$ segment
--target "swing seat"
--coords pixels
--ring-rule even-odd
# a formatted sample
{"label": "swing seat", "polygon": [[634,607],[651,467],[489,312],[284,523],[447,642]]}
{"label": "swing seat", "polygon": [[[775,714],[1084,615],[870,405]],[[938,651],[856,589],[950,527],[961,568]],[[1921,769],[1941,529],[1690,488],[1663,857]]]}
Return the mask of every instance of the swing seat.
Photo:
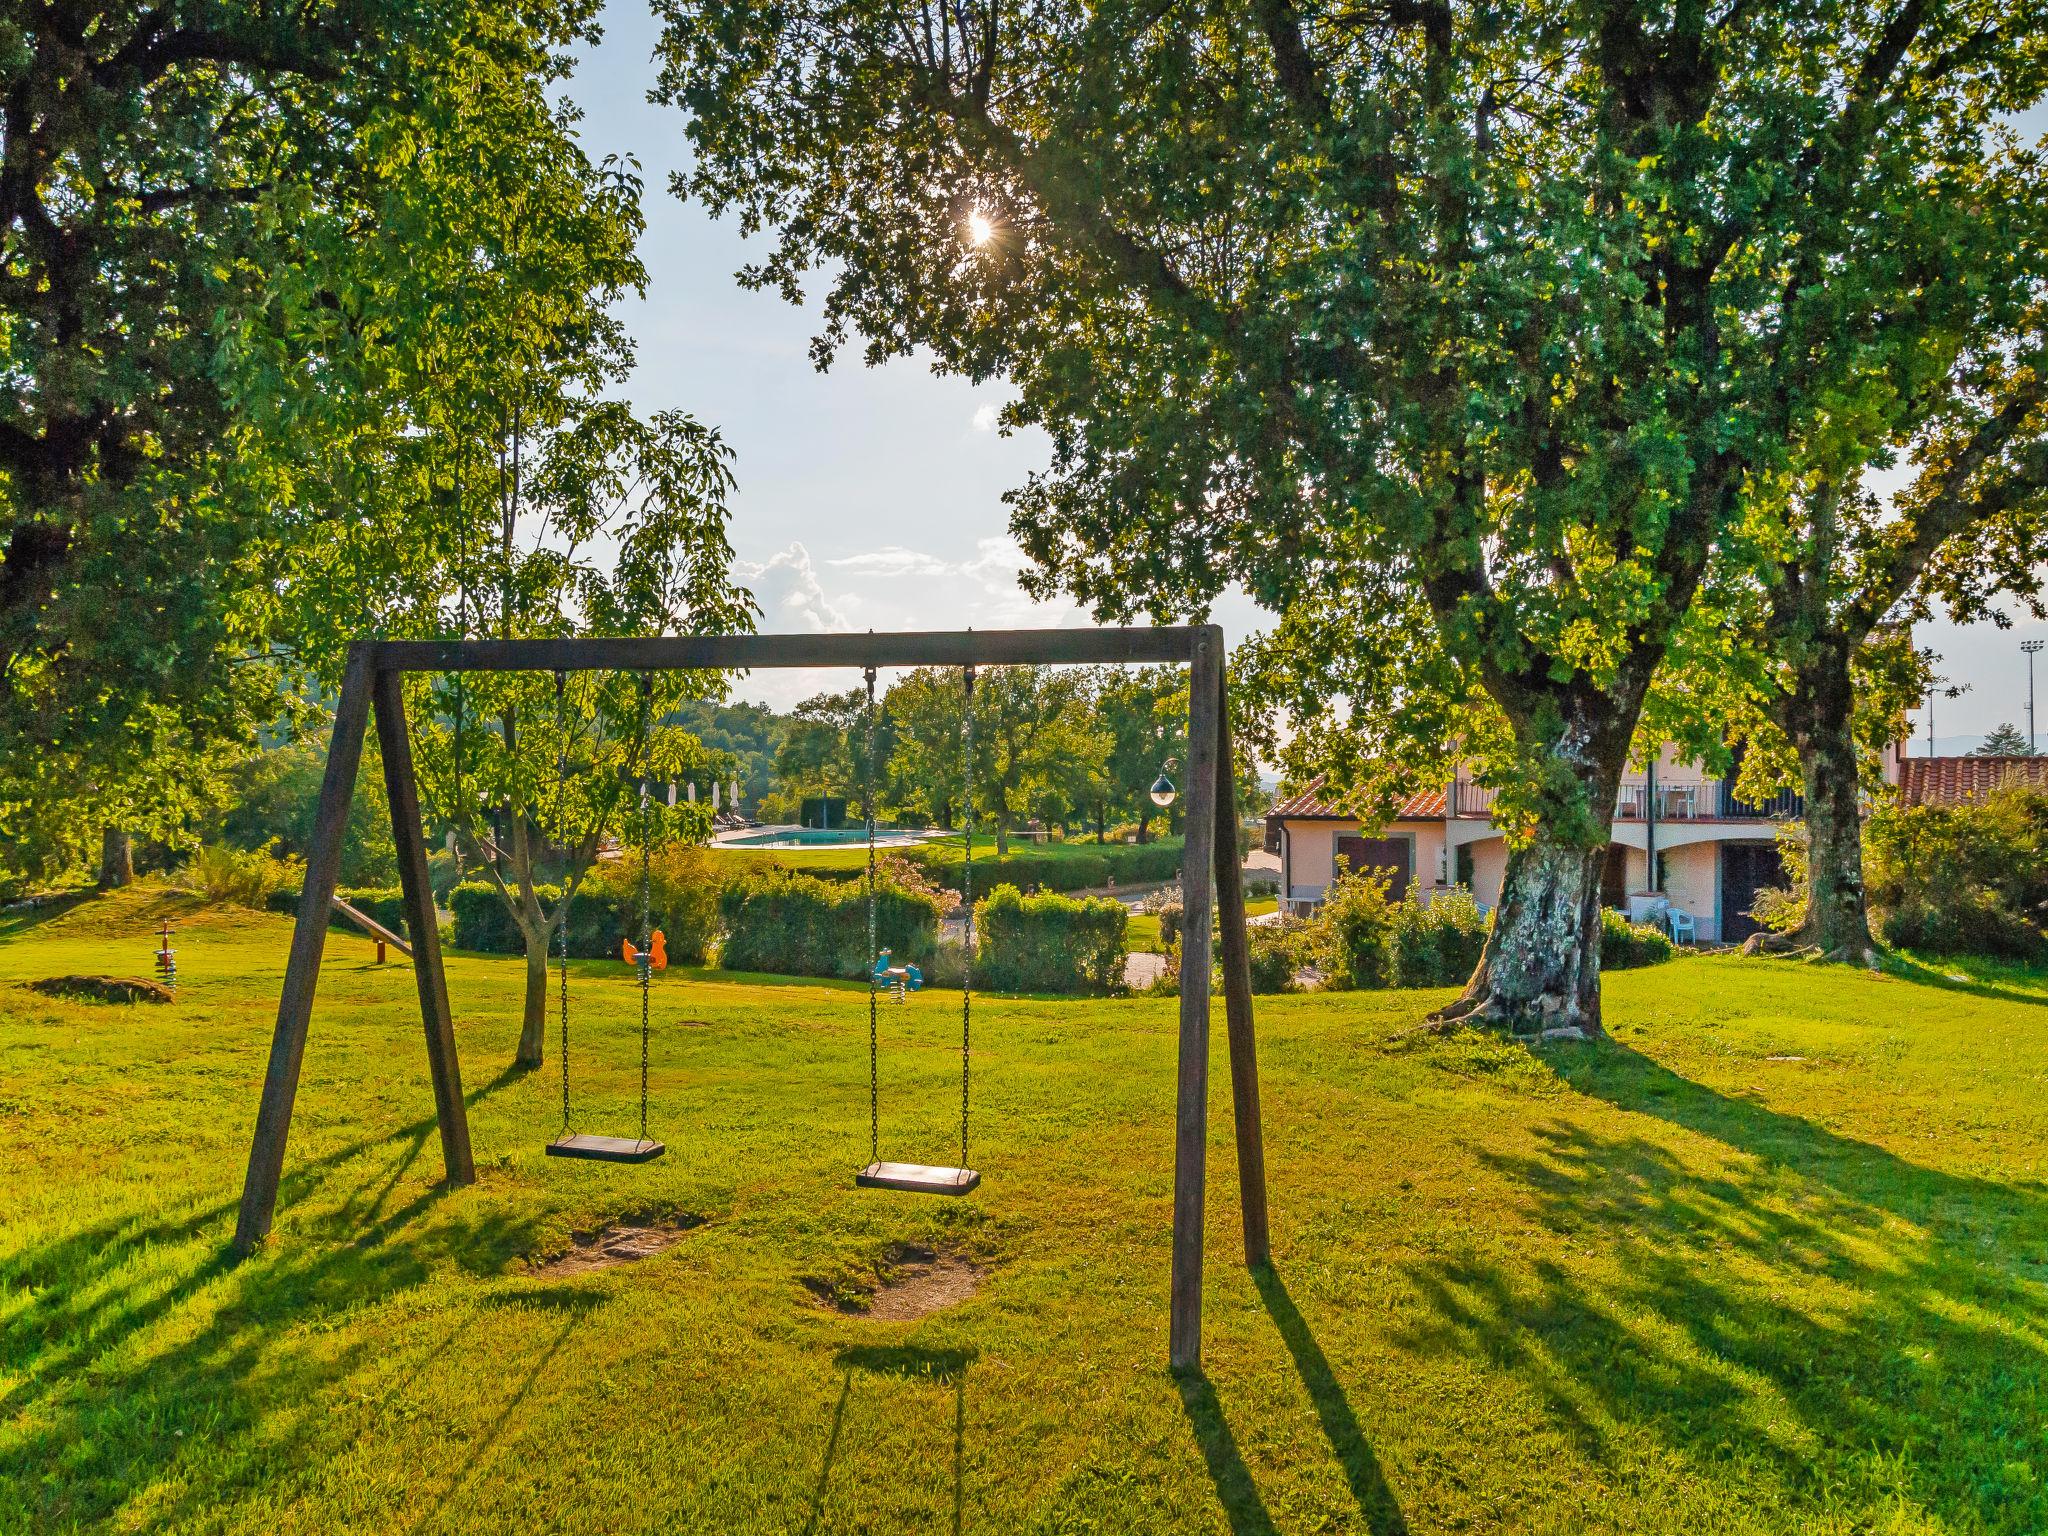
{"label": "swing seat", "polygon": [[981,1176],[977,1170],[945,1166],[933,1166],[891,1162],[874,1162],[857,1172],[854,1179],[857,1187],[887,1189],[909,1192],[958,1196],[966,1194],[978,1186]]}
{"label": "swing seat", "polygon": [[665,1145],[659,1141],[579,1133],[563,1136],[549,1143],[545,1149],[548,1156],[616,1163],[637,1164],[649,1162],[664,1155]]}

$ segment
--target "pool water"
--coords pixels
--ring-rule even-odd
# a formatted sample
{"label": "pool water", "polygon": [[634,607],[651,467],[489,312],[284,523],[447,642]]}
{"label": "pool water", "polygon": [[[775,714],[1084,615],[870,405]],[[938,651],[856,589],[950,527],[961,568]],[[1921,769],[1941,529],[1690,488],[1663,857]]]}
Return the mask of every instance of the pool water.
{"label": "pool water", "polygon": [[[718,846],[741,847],[789,848],[864,844],[866,837],[865,827],[832,829],[788,828],[767,829],[747,835],[720,839]],[[921,830],[902,831],[878,827],[876,833],[877,843],[897,845],[922,840],[929,835]]]}

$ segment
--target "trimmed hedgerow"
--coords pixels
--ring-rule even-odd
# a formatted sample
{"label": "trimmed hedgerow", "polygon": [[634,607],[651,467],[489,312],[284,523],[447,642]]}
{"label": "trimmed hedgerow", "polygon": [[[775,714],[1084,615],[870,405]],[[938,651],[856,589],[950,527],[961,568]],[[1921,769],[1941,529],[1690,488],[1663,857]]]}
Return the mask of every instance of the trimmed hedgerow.
{"label": "trimmed hedgerow", "polygon": [[1119,902],[1105,898],[1077,898],[1051,893],[1026,896],[1006,882],[976,904],[976,981],[993,991],[1108,994],[1122,989],[1128,949],[1126,935],[1128,912]]}
{"label": "trimmed hedgerow", "polygon": [[[704,962],[718,931],[718,887],[702,849],[678,846],[655,854],[649,873],[650,926],[663,930],[670,960],[684,965]],[[578,886],[570,910],[568,941],[569,954],[578,958],[610,958],[618,956],[623,939],[641,934],[638,862],[629,860],[595,870]],[[509,908],[493,884],[471,880],[455,887],[449,897],[455,947],[485,953],[524,954],[524,940]],[[536,895],[544,908],[551,911],[560,894],[557,885],[536,885]]]}
{"label": "trimmed hedgerow", "polygon": [[[861,977],[874,962],[868,944],[866,883],[833,882],[773,867],[727,887],[719,902],[726,935],[719,959],[723,969],[810,976]],[[876,883],[876,949],[888,948],[898,963],[928,964],[936,947],[942,899],[926,891],[890,881]]]}
{"label": "trimmed hedgerow", "polygon": [[[337,893],[341,899],[383,926],[405,937],[410,937],[405,921],[402,890],[395,888],[340,889]],[[264,901],[268,910],[288,914],[296,914],[301,898],[301,890],[273,890]],[[329,926],[358,931],[340,913],[330,913]]]}

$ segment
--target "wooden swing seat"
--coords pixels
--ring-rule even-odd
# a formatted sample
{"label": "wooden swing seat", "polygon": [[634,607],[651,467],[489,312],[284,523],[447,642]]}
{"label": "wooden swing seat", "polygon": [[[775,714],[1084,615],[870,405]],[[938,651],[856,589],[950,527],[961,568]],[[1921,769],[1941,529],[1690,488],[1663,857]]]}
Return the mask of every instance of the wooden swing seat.
{"label": "wooden swing seat", "polygon": [[891,1162],[874,1162],[857,1172],[854,1183],[859,1187],[956,1196],[966,1194],[978,1186],[981,1177],[977,1170],[945,1166],[933,1166]]}
{"label": "wooden swing seat", "polygon": [[665,1153],[665,1145],[659,1141],[579,1133],[563,1136],[549,1143],[545,1149],[548,1156],[616,1163],[642,1164],[660,1157]]}

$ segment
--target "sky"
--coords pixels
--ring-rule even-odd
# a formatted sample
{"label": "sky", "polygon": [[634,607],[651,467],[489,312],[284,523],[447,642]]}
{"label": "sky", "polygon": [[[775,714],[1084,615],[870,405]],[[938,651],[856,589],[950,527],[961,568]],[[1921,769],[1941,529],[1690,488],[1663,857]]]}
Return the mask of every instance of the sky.
{"label": "sky", "polygon": [[[1048,440],[1034,430],[1005,437],[994,427],[1006,390],[933,374],[927,356],[864,367],[856,345],[820,374],[807,349],[819,326],[821,284],[813,283],[806,307],[741,287],[734,274],[769,248],[669,191],[670,175],[688,162],[682,114],[647,102],[658,27],[644,0],[615,0],[605,11],[603,42],[581,59],[568,93],[585,115],[579,129],[590,154],[635,157],[645,179],[647,292],[620,307],[638,345],[638,365],[626,391],[640,412],[681,408],[721,430],[736,454],[732,533],[741,577],[757,595],[762,631],[907,630],[1078,625],[1091,619],[1068,601],[1035,603],[1016,584],[1025,561],[1011,536],[1002,496],[1048,460]],[[2001,720],[2027,728],[2024,638],[2048,638],[2048,622],[2021,619],[2012,626],[1930,624],[1919,637],[1943,656],[1941,671],[1965,693],[1936,703],[1936,743],[1943,752],[1967,750]],[[851,675],[759,672],[739,683],[736,695],[784,708],[821,689],[851,686]],[[1242,595],[1226,594],[1211,615],[1234,641],[1265,626],[1268,617]],[[1926,751],[1925,711],[1914,715],[1915,751]],[[2048,667],[2042,668],[2041,724],[2048,738]]]}

